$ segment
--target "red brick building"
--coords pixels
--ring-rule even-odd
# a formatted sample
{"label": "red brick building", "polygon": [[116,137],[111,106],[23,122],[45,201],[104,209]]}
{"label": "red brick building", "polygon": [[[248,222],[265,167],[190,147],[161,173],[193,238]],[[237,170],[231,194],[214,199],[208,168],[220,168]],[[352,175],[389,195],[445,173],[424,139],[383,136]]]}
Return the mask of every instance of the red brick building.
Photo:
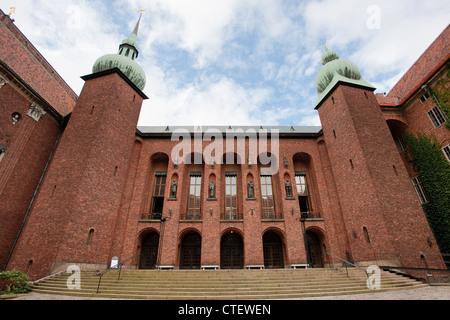
{"label": "red brick building", "polygon": [[101,57],[95,64],[92,75],[84,76],[85,86],[78,98],[2,11],[0,18],[1,38],[0,67],[0,177],[1,220],[0,261],[3,268],[23,270],[34,280],[76,264],[86,269],[106,269],[114,256],[131,268],[185,269],[190,268],[266,268],[323,267],[341,263],[337,257],[363,265],[378,264],[415,267],[445,268],[444,264],[411,179],[418,175],[412,167],[403,161],[398,148],[398,137],[404,132],[423,132],[438,136],[444,152],[450,143],[449,129],[434,129],[433,119],[426,115],[434,106],[431,101],[420,102],[424,84],[431,86],[448,71],[449,27],[444,32],[386,97],[373,95],[374,88],[362,79],[357,67],[331,51],[325,52],[317,82],[319,98],[316,105],[323,127],[136,127],[144,95],[145,75],[134,60],[139,54],[136,38],[139,24],[130,36],[120,46],[118,54]]}

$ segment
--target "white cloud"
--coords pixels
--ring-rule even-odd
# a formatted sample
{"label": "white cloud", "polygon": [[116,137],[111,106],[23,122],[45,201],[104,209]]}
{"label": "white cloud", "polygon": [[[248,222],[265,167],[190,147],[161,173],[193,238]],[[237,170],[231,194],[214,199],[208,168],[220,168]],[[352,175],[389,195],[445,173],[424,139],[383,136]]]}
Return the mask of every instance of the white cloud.
{"label": "white cloud", "polygon": [[[137,61],[147,73],[146,94],[151,98],[144,102],[139,125],[211,124],[318,125],[318,117],[314,107],[317,95],[315,91],[315,76],[321,67],[320,62],[324,43],[339,53],[342,58],[351,60],[359,66],[365,79],[374,84],[382,91],[389,91],[398,79],[447,25],[450,9],[445,0],[420,1],[416,0],[314,0],[304,1],[254,0],[152,0],[117,0],[112,2],[101,0],[65,0],[55,1],[33,0],[15,0],[16,12],[16,24],[76,92],[80,92],[83,82],[79,77],[89,73],[95,60],[104,54],[115,53],[122,39],[129,35],[136,22],[140,8],[148,9],[143,17],[139,34],[141,53]],[[370,16],[366,9],[372,4],[380,8],[380,29],[367,29],[367,20]]]}
{"label": "white cloud", "polygon": [[[179,87],[176,79],[166,79],[161,71],[158,76],[165,79],[152,80],[149,85],[155,84],[154,93],[141,111],[140,125],[144,126],[149,125],[214,125],[243,125],[262,121],[261,115],[258,111],[260,106],[271,96],[271,90],[262,88],[248,89],[225,77],[204,78],[199,82]],[[152,75],[157,76],[157,72]]]}

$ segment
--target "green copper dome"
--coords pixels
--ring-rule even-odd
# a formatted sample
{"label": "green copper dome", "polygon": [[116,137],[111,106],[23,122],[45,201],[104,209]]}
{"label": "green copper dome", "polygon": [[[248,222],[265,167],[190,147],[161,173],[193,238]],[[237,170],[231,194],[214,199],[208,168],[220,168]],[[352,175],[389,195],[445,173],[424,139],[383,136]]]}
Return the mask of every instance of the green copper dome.
{"label": "green copper dome", "polygon": [[363,80],[359,69],[355,64],[347,60],[340,59],[338,54],[334,51],[326,49],[326,51],[323,55],[321,61],[323,65],[316,78],[316,86],[318,94],[318,100],[316,106],[320,104],[327,95],[335,86],[339,82],[344,82],[372,89],[376,89],[371,85]]}
{"label": "green copper dome", "polygon": [[93,73],[95,73],[115,68],[120,70],[141,90],[145,89],[146,79],[145,72],[135,60],[139,54],[139,46],[137,42],[137,34],[141,18],[141,16],[135,28],[129,37],[123,41],[119,48],[118,54],[108,54],[101,57],[96,61],[93,67]]}

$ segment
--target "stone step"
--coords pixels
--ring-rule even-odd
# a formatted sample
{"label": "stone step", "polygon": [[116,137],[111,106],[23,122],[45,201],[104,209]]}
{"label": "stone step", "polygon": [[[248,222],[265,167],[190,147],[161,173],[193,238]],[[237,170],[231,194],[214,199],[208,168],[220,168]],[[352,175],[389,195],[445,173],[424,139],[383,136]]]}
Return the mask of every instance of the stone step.
{"label": "stone step", "polygon": [[[149,270],[122,270],[120,280],[117,280],[118,271],[114,270],[107,273],[102,277],[99,293],[97,293],[99,278],[96,272],[88,271],[83,271],[80,276],[80,290],[70,290],[67,286],[67,280],[70,274],[62,273],[36,283],[33,289],[35,293],[55,294],[84,297],[127,299],[243,299],[286,299],[374,292],[367,288],[366,282],[367,276],[359,270],[354,270],[322,269],[304,269],[300,270],[280,269],[278,270],[247,270],[183,271],[173,270],[169,271]],[[397,290],[423,286],[421,282],[386,272],[381,274],[381,290]]]}

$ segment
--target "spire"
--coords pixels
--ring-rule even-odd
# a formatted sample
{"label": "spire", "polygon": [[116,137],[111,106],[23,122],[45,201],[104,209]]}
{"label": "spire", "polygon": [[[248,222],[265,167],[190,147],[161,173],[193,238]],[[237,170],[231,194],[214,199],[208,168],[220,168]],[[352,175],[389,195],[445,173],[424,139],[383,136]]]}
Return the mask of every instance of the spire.
{"label": "spire", "polygon": [[144,11],[142,10],[141,9],[141,13],[137,23],[132,33],[133,34],[137,35],[136,36],[138,35],[138,31],[139,29],[140,23],[142,16],[142,15]]}
{"label": "spire", "polygon": [[128,38],[123,40],[119,47],[118,54],[111,54],[100,57],[95,63],[93,69],[94,73],[118,67],[139,89],[144,90],[146,79],[145,74],[141,67],[135,61],[139,54],[139,47],[137,39],[137,35],[142,17],[143,10],[142,9],[137,23],[133,31]]}

